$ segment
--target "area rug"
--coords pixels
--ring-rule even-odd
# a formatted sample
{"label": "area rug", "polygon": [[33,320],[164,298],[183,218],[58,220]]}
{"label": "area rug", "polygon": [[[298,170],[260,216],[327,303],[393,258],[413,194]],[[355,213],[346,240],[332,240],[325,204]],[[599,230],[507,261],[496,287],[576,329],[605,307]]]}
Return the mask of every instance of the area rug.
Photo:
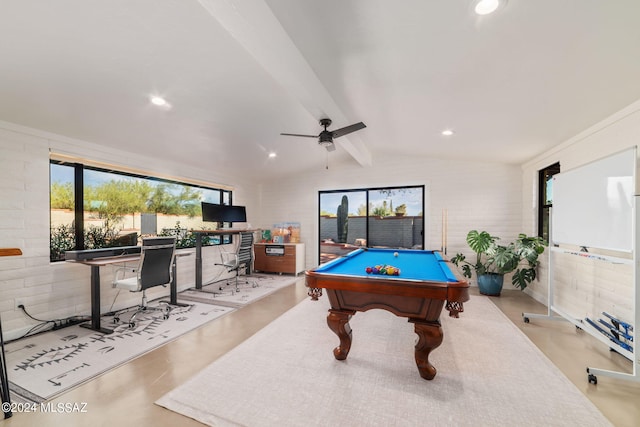
{"label": "area rug", "polygon": [[473,296],[458,320],[443,316],[444,343],[431,354],[430,360],[439,372],[431,382],[421,379],[415,365],[413,350],[416,339],[412,324],[385,311],[375,310],[357,314],[349,321],[353,331],[353,345],[346,361],[336,361],[332,353],[339,340],[326,326],[328,303],[325,296],[316,302],[305,300],[182,385],[160,398],[157,404],[209,425],[228,426],[395,426],[605,426],[611,425],[596,407],[485,297]]}
{"label": "area rug", "polygon": [[239,308],[265,297],[273,293],[278,290],[296,283],[299,277],[293,276],[286,276],[263,274],[253,274],[248,276],[243,275],[239,277],[239,282],[238,291],[236,291],[234,279],[225,280],[203,286],[202,290],[189,289],[179,293],[179,300],[194,301],[224,306]]}
{"label": "area rug", "polygon": [[[185,307],[174,307],[168,319],[164,320],[161,312],[153,311],[137,317],[134,328],[129,328],[128,324],[117,326],[112,334],[103,334],[78,326],[78,325],[25,338],[5,345],[6,362],[11,391],[18,401],[44,402],[101,374],[125,363],[177,338],[185,333],[235,310],[234,308],[213,306],[195,302]],[[127,321],[131,313],[120,316]],[[103,322],[109,322],[109,318],[103,315]]]}

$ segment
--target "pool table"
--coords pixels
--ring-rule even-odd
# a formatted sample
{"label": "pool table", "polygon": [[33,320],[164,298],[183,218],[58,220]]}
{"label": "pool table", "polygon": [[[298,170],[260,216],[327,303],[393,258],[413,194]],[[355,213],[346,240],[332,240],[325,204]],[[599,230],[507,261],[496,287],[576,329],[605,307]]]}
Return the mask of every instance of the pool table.
{"label": "pool table", "polygon": [[[463,310],[463,302],[469,301],[468,282],[457,277],[438,251],[365,248],[356,250],[342,257],[305,272],[305,278],[309,296],[316,301],[322,294],[322,288],[326,289],[331,307],[327,319],[328,327],[339,337],[340,345],[333,350],[336,359],[345,361],[351,347],[352,335],[349,320],[358,311],[363,312],[374,308],[383,309],[401,317],[407,317],[419,338],[415,346],[415,358],[418,370],[422,378],[430,380],[436,376],[436,369],[428,360],[430,353],[442,343],[443,337],[440,315],[445,304],[450,316],[457,317]],[[396,267],[400,270],[399,275],[387,275],[367,273],[366,268],[384,265]]]}

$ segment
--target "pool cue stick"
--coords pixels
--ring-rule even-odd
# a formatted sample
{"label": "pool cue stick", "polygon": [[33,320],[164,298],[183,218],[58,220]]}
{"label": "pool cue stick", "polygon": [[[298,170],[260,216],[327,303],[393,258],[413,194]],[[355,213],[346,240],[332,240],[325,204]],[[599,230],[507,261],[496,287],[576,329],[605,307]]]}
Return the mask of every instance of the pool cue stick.
{"label": "pool cue stick", "polygon": [[444,226],[443,224],[444,232],[444,248],[443,252],[445,256],[447,253],[447,247],[448,219],[448,211],[446,208],[444,211]]}
{"label": "pool cue stick", "polygon": [[442,209],[441,220],[442,227],[441,232],[441,252],[444,253],[444,247],[445,243],[444,242],[445,238],[445,234],[444,215],[444,209]]}

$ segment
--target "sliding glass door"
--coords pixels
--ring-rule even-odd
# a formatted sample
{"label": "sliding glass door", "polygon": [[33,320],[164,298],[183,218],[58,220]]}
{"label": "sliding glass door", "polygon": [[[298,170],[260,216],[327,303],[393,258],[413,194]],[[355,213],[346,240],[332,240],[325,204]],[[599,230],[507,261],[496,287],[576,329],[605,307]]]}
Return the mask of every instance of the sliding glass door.
{"label": "sliding glass door", "polygon": [[397,187],[323,191],[319,191],[319,233],[320,239],[319,262],[324,263],[361,247],[382,247],[420,249],[424,248],[424,186],[408,186],[406,187]]}

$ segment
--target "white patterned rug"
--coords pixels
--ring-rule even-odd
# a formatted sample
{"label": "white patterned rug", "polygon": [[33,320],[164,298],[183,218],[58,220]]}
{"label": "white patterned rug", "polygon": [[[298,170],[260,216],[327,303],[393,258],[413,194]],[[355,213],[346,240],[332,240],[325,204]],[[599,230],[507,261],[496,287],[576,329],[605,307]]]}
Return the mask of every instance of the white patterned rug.
{"label": "white patterned rug", "polygon": [[237,292],[234,279],[220,281],[203,286],[202,290],[189,289],[179,293],[178,298],[185,301],[194,301],[230,307],[239,308],[248,304],[256,301],[278,290],[291,285],[295,283],[301,277],[293,276],[287,276],[267,274],[253,274],[248,276],[241,275],[238,280],[239,284]]}
{"label": "white patterned rug", "polygon": [[[136,318],[135,327],[131,328],[126,325],[117,326],[112,334],[102,334],[78,325],[25,338],[5,345],[6,361],[11,392],[16,401],[44,402],[99,375],[159,347],[200,326],[235,310],[228,307],[215,306],[193,302],[188,307],[174,307],[168,319],[164,320],[161,312],[152,311]],[[103,315],[103,322],[112,322],[112,318]],[[130,313],[121,315],[122,320],[129,320]]]}
{"label": "white patterned rug", "polygon": [[338,338],[326,325],[328,303],[325,295],[317,302],[305,300],[177,388],[162,397],[157,404],[206,424],[218,426],[339,426],[533,426],[612,426],[605,417],[549,360],[542,352],[485,297],[473,296],[458,320],[443,316],[444,343],[431,353],[430,360],[439,372],[431,382],[419,377],[413,354],[416,338],[412,324],[385,311],[375,310],[357,314],[349,321],[353,331],[353,345],[346,361],[336,361],[331,350],[338,344]]}

